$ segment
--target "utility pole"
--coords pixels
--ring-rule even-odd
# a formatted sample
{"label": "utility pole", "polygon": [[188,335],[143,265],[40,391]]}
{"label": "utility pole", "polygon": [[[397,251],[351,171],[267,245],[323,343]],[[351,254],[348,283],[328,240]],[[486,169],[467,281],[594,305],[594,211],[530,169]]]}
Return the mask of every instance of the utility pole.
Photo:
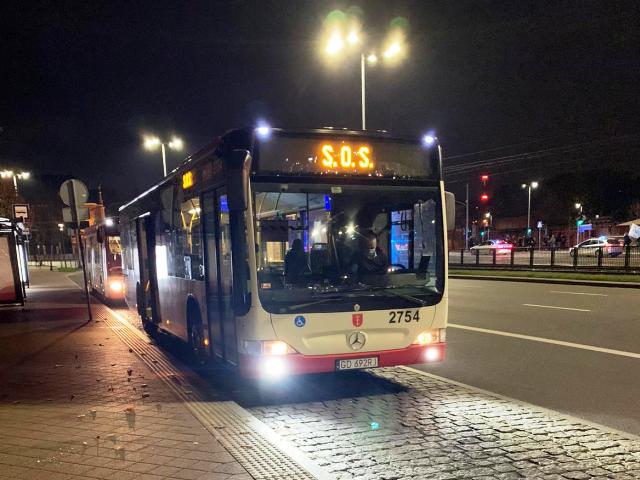
{"label": "utility pole", "polygon": [[466,208],[465,233],[465,250],[469,250],[469,232],[470,234],[469,225],[469,185],[467,181],[466,188],[466,202],[465,200]]}

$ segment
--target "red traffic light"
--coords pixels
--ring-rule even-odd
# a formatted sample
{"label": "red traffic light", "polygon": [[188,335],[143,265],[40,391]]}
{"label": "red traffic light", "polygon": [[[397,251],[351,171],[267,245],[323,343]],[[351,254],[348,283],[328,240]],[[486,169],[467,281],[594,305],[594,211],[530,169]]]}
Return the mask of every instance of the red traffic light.
{"label": "red traffic light", "polygon": [[489,176],[487,175],[482,175],[481,177],[481,181],[483,182],[487,182],[489,180]]}
{"label": "red traffic light", "polygon": [[480,198],[480,200],[484,202],[488,201],[489,197],[487,194],[482,194]]}

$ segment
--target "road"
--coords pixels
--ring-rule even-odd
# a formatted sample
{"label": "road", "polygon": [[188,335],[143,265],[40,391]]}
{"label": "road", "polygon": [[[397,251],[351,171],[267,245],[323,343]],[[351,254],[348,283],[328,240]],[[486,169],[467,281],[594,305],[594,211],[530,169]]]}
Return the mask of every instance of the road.
{"label": "road", "polygon": [[457,381],[636,434],[640,433],[640,291],[633,289],[451,279],[449,284],[450,304],[447,359],[442,365],[417,368]]}
{"label": "road", "polygon": [[[170,367],[179,384],[202,397],[202,405],[213,410],[232,401],[247,416],[259,420],[279,438],[300,453],[329,475],[319,477],[343,480],[380,479],[415,480],[426,478],[450,479],[587,478],[640,478],[640,441],[611,430],[640,433],[638,355],[634,343],[640,328],[631,316],[639,308],[636,290],[590,288],[468,280],[450,280],[451,301],[448,358],[442,365],[415,369],[402,367],[296,377],[271,385],[240,381],[217,368],[198,369],[196,377],[172,355],[180,352],[162,338],[155,339],[164,351],[170,349],[172,357],[161,363]],[[120,307],[114,315],[139,329],[139,320],[133,311]],[[148,362],[155,362],[155,348],[142,340]],[[603,428],[580,419],[601,423]],[[461,383],[485,389],[469,388]]]}

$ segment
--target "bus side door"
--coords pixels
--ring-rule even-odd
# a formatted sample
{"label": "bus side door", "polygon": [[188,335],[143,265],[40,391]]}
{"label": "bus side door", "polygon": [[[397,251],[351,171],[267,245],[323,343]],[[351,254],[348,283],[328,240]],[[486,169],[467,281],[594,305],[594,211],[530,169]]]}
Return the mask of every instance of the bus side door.
{"label": "bus side door", "polygon": [[203,192],[202,203],[203,207],[206,265],[207,308],[209,331],[213,354],[231,364],[237,364],[237,341],[234,314],[231,301],[232,286],[231,245],[229,222],[229,213],[225,188]]}

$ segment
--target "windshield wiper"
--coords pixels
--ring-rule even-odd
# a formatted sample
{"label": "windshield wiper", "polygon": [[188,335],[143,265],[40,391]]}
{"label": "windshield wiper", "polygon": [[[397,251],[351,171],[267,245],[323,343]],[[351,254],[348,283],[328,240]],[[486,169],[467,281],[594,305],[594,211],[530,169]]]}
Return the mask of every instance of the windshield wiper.
{"label": "windshield wiper", "polygon": [[425,306],[429,305],[429,303],[416,297],[410,295],[404,294],[394,291],[394,289],[399,287],[370,287],[364,291],[379,291],[383,290],[387,293],[389,293],[400,298],[411,301],[420,305],[421,306]]}
{"label": "windshield wiper", "polygon": [[344,298],[339,296],[333,296],[331,297],[326,297],[319,300],[314,301],[305,303],[290,305],[284,308],[282,313],[286,312],[290,312],[305,308],[310,306],[328,302],[335,300]]}

